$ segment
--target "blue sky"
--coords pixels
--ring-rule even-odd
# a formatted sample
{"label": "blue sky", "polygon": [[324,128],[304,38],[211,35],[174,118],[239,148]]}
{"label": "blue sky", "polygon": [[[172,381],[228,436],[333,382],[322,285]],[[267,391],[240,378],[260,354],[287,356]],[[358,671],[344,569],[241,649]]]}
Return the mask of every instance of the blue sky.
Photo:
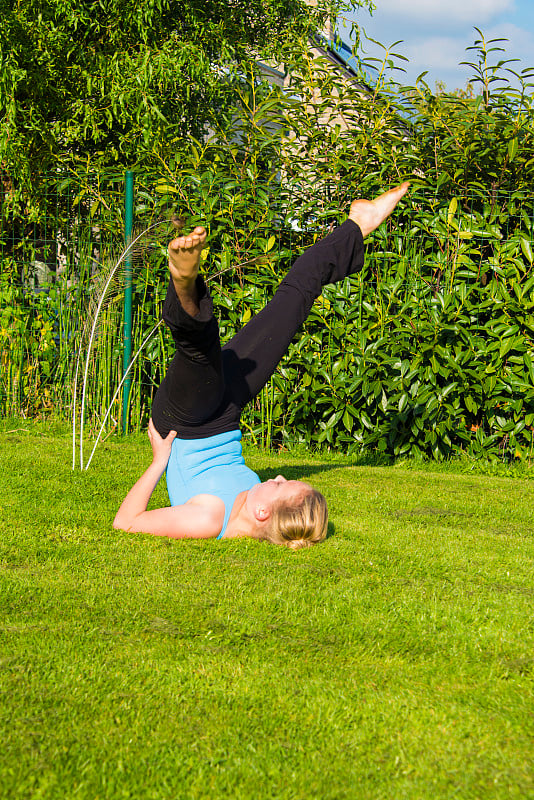
{"label": "blue sky", "polygon": [[[409,58],[409,62],[401,64],[407,70],[406,74],[397,73],[397,80],[410,85],[421,72],[429,70],[425,80],[433,88],[436,81],[443,81],[449,89],[464,88],[470,77],[471,69],[458,66],[460,61],[472,60],[465,50],[478,36],[474,26],[482,30],[486,39],[501,37],[510,40],[502,45],[507,49],[505,54],[491,54],[497,58],[517,58],[521,61],[509,66],[519,71],[524,68],[534,66],[534,0],[374,0],[377,7],[372,17],[366,9],[354,13],[353,17],[369,36],[387,46],[400,39],[404,42],[396,47],[396,51]],[[343,40],[350,43],[350,21],[342,36]],[[375,47],[368,42],[369,55],[375,55]]]}

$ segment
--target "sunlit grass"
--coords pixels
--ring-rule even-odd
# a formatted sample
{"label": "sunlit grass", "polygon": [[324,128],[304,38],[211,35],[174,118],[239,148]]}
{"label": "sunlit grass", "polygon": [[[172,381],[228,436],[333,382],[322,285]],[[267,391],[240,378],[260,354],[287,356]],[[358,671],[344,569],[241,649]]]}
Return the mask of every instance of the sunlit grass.
{"label": "sunlit grass", "polygon": [[[70,471],[70,438],[64,430],[21,422],[0,435],[0,464],[3,490],[0,498],[2,629],[1,667],[3,756],[0,768],[0,794],[12,798],[252,798],[493,798],[533,796],[534,546],[534,484],[528,480],[407,466],[356,466],[347,458],[249,451],[248,460],[264,479],[278,472],[310,481],[328,495],[332,533],[324,545],[295,553],[250,541],[174,542],[112,531],[111,522],[120,500],[148,460],[145,438],[111,439],[101,446],[88,473]],[[153,502],[166,502],[162,485]]]}

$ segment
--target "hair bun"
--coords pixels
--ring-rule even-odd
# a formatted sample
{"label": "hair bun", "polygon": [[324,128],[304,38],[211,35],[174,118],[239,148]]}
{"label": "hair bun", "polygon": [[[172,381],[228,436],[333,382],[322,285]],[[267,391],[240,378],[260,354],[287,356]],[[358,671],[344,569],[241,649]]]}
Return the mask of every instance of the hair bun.
{"label": "hair bun", "polygon": [[299,538],[301,539],[294,539],[287,542],[287,546],[292,549],[295,550],[299,549],[303,547],[307,547],[311,546],[312,542],[307,539]]}

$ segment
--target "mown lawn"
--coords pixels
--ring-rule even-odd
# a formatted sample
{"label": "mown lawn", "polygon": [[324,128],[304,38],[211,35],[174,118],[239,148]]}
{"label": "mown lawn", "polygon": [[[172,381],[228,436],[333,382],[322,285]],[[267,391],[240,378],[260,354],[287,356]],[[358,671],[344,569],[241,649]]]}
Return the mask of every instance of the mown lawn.
{"label": "mown lawn", "polygon": [[[145,438],[114,439],[101,446],[88,473],[72,472],[68,432],[22,422],[0,433],[1,629],[0,671],[2,755],[0,759],[0,796],[7,798],[253,798],[366,798],[534,798],[534,481],[461,473],[454,469],[354,466],[347,458],[250,451],[248,462],[265,478],[278,473],[310,480],[329,497],[333,533],[324,545],[295,553],[253,541],[178,542],[116,532],[110,527],[117,506],[148,460]],[[154,500],[165,502],[163,485]]]}

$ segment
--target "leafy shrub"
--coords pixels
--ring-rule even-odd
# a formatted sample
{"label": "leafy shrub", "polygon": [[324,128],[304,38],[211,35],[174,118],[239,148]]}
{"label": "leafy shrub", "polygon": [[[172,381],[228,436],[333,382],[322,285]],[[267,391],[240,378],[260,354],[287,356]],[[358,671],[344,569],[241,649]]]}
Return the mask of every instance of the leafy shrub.
{"label": "leafy shrub", "polygon": [[[266,86],[245,72],[231,112],[222,116],[208,141],[176,141],[176,152],[152,174],[137,173],[136,217],[141,227],[162,220],[135,261],[134,352],[157,320],[167,281],[163,238],[171,233],[170,216],[175,211],[193,225],[206,220],[210,235],[206,268],[225,340],[269,298],[295,254],[329,229],[354,195],[371,196],[392,182],[411,176],[412,190],[392,219],[369,239],[366,272],[326,291],[316,303],[302,334],[271,381],[244,416],[244,426],[254,441],[268,446],[298,441],[310,446],[351,450],[372,449],[388,458],[410,454],[439,459],[461,451],[477,457],[530,460],[533,456],[534,400],[533,254],[534,202],[532,191],[534,144],[527,71],[521,76],[523,90],[512,89],[503,78],[507,64],[488,66],[489,43],[477,43],[478,60],[472,66],[483,88],[481,96],[434,93],[421,81],[414,88],[386,82],[387,69],[382,69],[372,93],[340,78],[324,60],[294,66],[288,91]],[[75,296],[79,318],[104,259],[108,232],[118,239],[122,229],[122,198],[106,175],[60,178],[54,197],[56,213],[63,218],[63,239],[76,241],[75,228],[93,231],[83,259],[75,247],[67,273],[72,288],[58,284],[40,297],[16,290],[6,303],[2,360],[16,366],[33,362],[34,387],[48,387],[56,410],[70,405],[72,357],[81,327],[68,309]],[[97,338],[88,415],[94,425],[99,424],[121,375],[120,293],[109,304],[102,335]],[[172,349],[168,335],[159,327],[135,365],[130,414],[136,427],[147,423],[152,396]],[[43,408],[28,391],[17,408],[33,414]],[[0,399],[4,408],[14,393],[6,387]],[[6,240],[6,258],[17,255]],[[20,242],[32,236],[21,227]]]}

